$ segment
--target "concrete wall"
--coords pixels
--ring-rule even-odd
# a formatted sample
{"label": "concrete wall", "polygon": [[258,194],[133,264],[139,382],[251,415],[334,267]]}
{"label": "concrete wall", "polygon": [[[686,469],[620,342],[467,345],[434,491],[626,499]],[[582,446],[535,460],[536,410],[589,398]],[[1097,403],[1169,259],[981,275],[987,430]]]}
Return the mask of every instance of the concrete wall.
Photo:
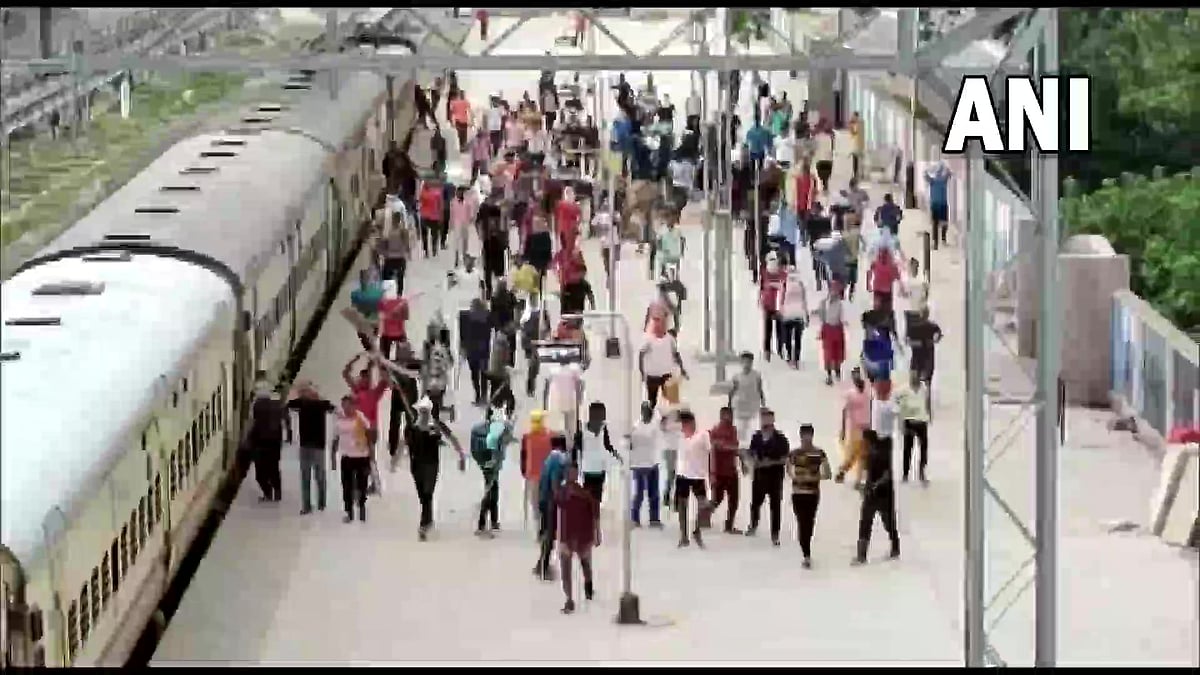
{"label": "concrete wall", "polygon": [[1058,256],[1063,336],[1062,372],[1067,388],[1068,403],[1079,405],[1107,405],[1110,386],[1111,342],[1111,298],[1114,292],[1129,288],[1130,266],[1128,256],[1116,254],[1107,240],[1097,235],[1081,235],[1070,238]]}
{"label": "concrete wall", "polygon": [[[1111,352],[1110,328],[1112,295],[1115,291],[1128,289],[1130,272],[1128,256],[1116,254],[1107,240],[1099,235],[1077,235],[1067,240],[1058,257],[1058,280],[1062,311],[1062,375],[1067,387],[1067,402],[1074,405],[1105,406],[1109,404]],[[1019,356],[1036,358],[1039,271],[1037,257],[1038,236],[1033,221],[1022,221],[1020,225],[1018,250],[1026,253],[1017,261],[1017,345]]]}

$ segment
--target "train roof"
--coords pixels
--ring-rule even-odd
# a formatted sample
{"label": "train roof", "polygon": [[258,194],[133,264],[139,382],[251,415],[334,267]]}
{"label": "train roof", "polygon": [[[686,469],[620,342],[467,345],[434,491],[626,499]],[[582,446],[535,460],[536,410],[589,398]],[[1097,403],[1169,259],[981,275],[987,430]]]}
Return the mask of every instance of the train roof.
{"label": "train roof", "polygon": [[[216,134],[194,136],[174,145],[144,170],[56,239],[26,266],[36,265],[43,256],[67,249],[126,243],[172,247],[204,255],[226,266],[242,281],[254,278],[259,261],[282,242],[320,176],[327,153],[319,144],[301,135],[279,131],[265,131],[258,135],[232,138]],[[245,145],[223,146],[215,144],[232,139]]]}
{"label": "train roof", "polygon": [[125,242],[193,251],[218,262],[243,281],[254,277],[259,262],[288,235],[324,172],[324,163],[329,154],[352,142],[386,86],[382,77],[360,72],[339,83],[338,99],[331,99],[319,76],[292,84],[312,89],[281,89],[279,98],[253,104],[239,112],[240,121],[178,142],[63,234],[51,241],[27,266],[65,250]]}
{"label": "train roof", "polygon": [[[0,287],[0,347],[6,356],[0,363],[0,407],[5,421],[0,427],[0,526],[3,543],[26,565],[41,554],[44,526],[56,507],[69,516],[97,482],[110,471],[129,448],[138,424],[155,405],[166,382],[174,382],[176,371],[203,342],[224,303],[235,302],[227,282],[207,269],[185,260],[148,255],[133,255],[126,261],[69,258],[45,263],[20,272]],[[88,282],[97,294],[35,295],[34,291],[65,282]],[[59,325],[7,325],[14,320],[58,319]]]}

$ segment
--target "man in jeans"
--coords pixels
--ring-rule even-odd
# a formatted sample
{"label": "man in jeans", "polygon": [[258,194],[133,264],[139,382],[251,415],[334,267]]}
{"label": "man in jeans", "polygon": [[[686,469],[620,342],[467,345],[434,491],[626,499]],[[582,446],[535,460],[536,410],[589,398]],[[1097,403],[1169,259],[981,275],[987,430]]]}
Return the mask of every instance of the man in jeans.
{"label": "man in jeans", "polygon": [[727,406],[720,410],[719,423],[711,429],[709,433],[713,449],[710,468],[710,480],[712,491],[711,507],[715,512],[727,494],[729,498],[724,529],[726,534],[742,534],[742,531],[734,527],[735,519],[739,502],[739,462],[742,473],[746,473],[746,466],[740,455],[737,429],[733,423],[733,409]]}
{"label": "man in jeans", "polygon": [[631,519],[635,527],[640,525],[640,515],[643,499],[648,497],[649,525],[654,528],[661,528],[659,494],[659,470],[657,458],[660,435],[659,423],[654,418],[654,408],[648,401],[641,404],[641,419],[631,432],[630,465],[634,480],[635,492],[631,509]]}
{"label": "man in jeans", "polygon": [[[326,472],[325,453],[327,442],[327,417],[337,411],[331,402],[320,397],[316,387],[310,382],[302,382],[297,389],[297,395],[291,398],[286,405],[287,410],[297,414],[299,433],[300,480],[302,508],[300,513],[304,515],[312,512],[311,489],[310,481],[315,480],[317,488],[317,509],[323,511],[326,506]],[[285,421],[288,444],[292,442],[290,415]]]}

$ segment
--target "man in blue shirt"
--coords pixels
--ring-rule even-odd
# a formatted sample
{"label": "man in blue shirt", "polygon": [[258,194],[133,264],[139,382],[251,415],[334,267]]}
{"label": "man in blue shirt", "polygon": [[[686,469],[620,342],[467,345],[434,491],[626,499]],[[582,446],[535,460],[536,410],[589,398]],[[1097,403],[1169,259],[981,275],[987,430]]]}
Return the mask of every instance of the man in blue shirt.
{"label": "man in blue shirt", "polygon": [[546,581],[553,581],[553,573],[550,564],[550,557],[554,546],[557,530],[557,511],[554,500],[555,495],[564,480],[568,460],[565,437],[557,433],[551,440],[551,451],[543,464],[538,487],[539,531],[540,550],[538,562],[533,570],[534,575]]}
{"label": "man in blue shirt", "polygon": [[925,177],[928,185],[931,217],[933,228],[933,241],[935,248],[939,242],[945,245],[948,228],[948,183],[953,175],[944,160],[940,160],[925,172]]}
{"label": "man in blue shirt", "polygon": [[745,140],[753,165],[761,170],[763,161],[767,152],[772,149],[773,143],[773,138],[770,132],[766,127],[762,126],[759,120],[755,120],[754,124],[746,133]]}

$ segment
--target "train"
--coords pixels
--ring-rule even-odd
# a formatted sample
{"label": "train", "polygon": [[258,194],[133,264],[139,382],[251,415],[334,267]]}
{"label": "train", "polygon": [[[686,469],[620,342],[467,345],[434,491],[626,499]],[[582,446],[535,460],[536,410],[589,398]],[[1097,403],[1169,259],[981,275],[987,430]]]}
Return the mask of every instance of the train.
{"label": "train", "polygon": [[0,289],[0,498],[0,651],[5,666],[124,666],[151,619],[191,543],[219,500],[218,493],[234,471],[256,379],[276,380],[356,251],[385,186],[380,163],[392,140],[400,140],[415,124],[413,81],[370,73],[313,73],[278,73],[260,101],[176,144],[17,271]]}

